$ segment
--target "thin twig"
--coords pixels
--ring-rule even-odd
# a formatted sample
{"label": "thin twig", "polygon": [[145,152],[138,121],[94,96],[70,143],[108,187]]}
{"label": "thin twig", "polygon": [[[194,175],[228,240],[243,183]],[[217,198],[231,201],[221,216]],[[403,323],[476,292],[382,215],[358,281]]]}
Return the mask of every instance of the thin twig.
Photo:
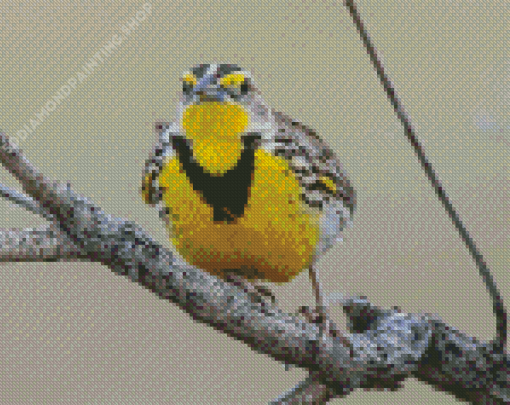
{"label": "thin twig", "polygon": [[493,311],[496,316],[497,325],[495,349],[502,352],[506,350],[507,334],[507,315],[502,296],[499,291],[489,269],[474,242],[449,199],[431,164],[425,156],[425,152],[417,137],[410,121],[391,81],[387,75],[366,30],[353,0],[346,0],[344,3],[351,15],[365,47],[376,70],[379,78],[394,109],[417,156],[439,199],[445,208],[454,225],[475,261],[480,274],[493,301]]}

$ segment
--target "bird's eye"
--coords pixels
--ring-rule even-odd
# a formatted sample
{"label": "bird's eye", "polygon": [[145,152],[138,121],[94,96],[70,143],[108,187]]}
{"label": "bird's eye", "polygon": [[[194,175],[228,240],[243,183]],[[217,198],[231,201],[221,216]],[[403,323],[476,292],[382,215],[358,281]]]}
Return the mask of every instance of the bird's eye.
{"label": "bird's eye", "polygon": [[184,93],[190,93],[193,87],[194,86],[190,83],[185,81],[183,84],[182,89]]}
{"label": "bird's eye", "polygon": [[240,91],[242,95],[244,95],[248,93],[249,86],[246,80],[241,84],[240,89]]}
{"label": "bird's eye", "polygon": [[183,76],[182,80],[183,84],[183,93],[190,94],[193,89],[193,88],[197,83],[196,77],[193,75],[188,74]]}
{"label": "bird's eye", "polygon": [[230,74],[223,77],[220,81],[220,86],[235,95],[244,95],[248,93],[249,87],[248,79],[242,74]]}

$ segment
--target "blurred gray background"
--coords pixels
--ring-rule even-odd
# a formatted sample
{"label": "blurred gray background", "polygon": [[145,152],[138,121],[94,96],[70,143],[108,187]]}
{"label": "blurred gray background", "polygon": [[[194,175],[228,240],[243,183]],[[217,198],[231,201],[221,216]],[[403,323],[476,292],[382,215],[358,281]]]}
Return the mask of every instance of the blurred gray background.
{"label": "blurred gray background", "polygon": [[[34,131],[17,142],[31,162],[52,179],[70,182],[75,191],[92,199],[108,213],[137,222],[168,248],[168,235],[155,210],[144,205],[138,192],[144,163],[155,140],[151,122],[174,118],[182,71],[197,63],[231,62],[252,71],[268,104],[315,129],[334,148],[358,192],[358,206],[353,226],[319,264],[326,291],[365,295],[375,304],[386,307],[397,305],[407,312],[431,312],[470,335],[489,340],[496,334],[491,302],[473,262],[424,175],[381,87],[347,11],[339,1],[178,1],[166,2],[124,2],[109,6],[94,2],[3,2],[0,6],[1,75],[0,128],[15,138],[71,78],[77,79],[90,59],[115,37],[117,44]],[[209,327],[194,322],[185,312],[98,264],[69,263],[25,264],[2,264],[0,350],[0,403],[155,403],[262,404],[278,396],[307,376],[301,368],[285,372],[282,365]],[[462,218],[480,248],[504,295],[510,303],[509,250],[509,82],[508,35],[509,7],[506,1],[359,1],[360,12],[428,154]],[[403,389],[394,393],[357,391],[345,399],[331,402],[348,404],[417,403],[453,404],[458,401],[410,378]],[[290,284],[270,285],[284,311],[314,303],[309,278],[305,271]],[[44,224],[44,220],[1,200],[0,226],[17,228]],[[0,182],[14,188],[19,186],[5,169],[0,171]],[[138,15],[139,22],[124,33],[122,26]],[[341,325],[344,317],[338,308],[336,318]]]}

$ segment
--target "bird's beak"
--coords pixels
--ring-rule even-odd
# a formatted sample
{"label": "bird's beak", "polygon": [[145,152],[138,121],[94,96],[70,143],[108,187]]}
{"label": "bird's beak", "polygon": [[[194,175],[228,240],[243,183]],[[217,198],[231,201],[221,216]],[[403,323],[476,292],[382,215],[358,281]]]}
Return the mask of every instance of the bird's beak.
{"label": "bird's beak", "polygon": [[202,78],[197,85],[193,88],[194,98],[194,102],[224,102],[226,94],[224,90],[220,88],[218,84],[214,83],[212,76],[209,75]]}

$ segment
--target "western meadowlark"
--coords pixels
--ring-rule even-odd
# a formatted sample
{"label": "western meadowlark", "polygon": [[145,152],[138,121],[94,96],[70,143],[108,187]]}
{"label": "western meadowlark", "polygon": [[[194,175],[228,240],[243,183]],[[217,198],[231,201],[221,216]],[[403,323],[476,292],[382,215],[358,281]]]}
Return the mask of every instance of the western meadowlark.
{"label": "western meadowlark", "polygon": [[182,92],[175,123],[156,123],[159,140],[146,164],[141,192],[146,203],[158,206],[162,218],[166,220],[174,244],[178,252],[191,264],[224,278],[235,273],[236,277],[252,281],[288,282],[304,269],[309,269],[320,315],[327,319],[315,264],[317,258],[338,240],[344,227],[350,225],[355,206],[355,192],[331,149],[311,129],[281,113],[272,110],[264,101],[250,73],[233,64],[201,64],[184,73],[182,80]]}

